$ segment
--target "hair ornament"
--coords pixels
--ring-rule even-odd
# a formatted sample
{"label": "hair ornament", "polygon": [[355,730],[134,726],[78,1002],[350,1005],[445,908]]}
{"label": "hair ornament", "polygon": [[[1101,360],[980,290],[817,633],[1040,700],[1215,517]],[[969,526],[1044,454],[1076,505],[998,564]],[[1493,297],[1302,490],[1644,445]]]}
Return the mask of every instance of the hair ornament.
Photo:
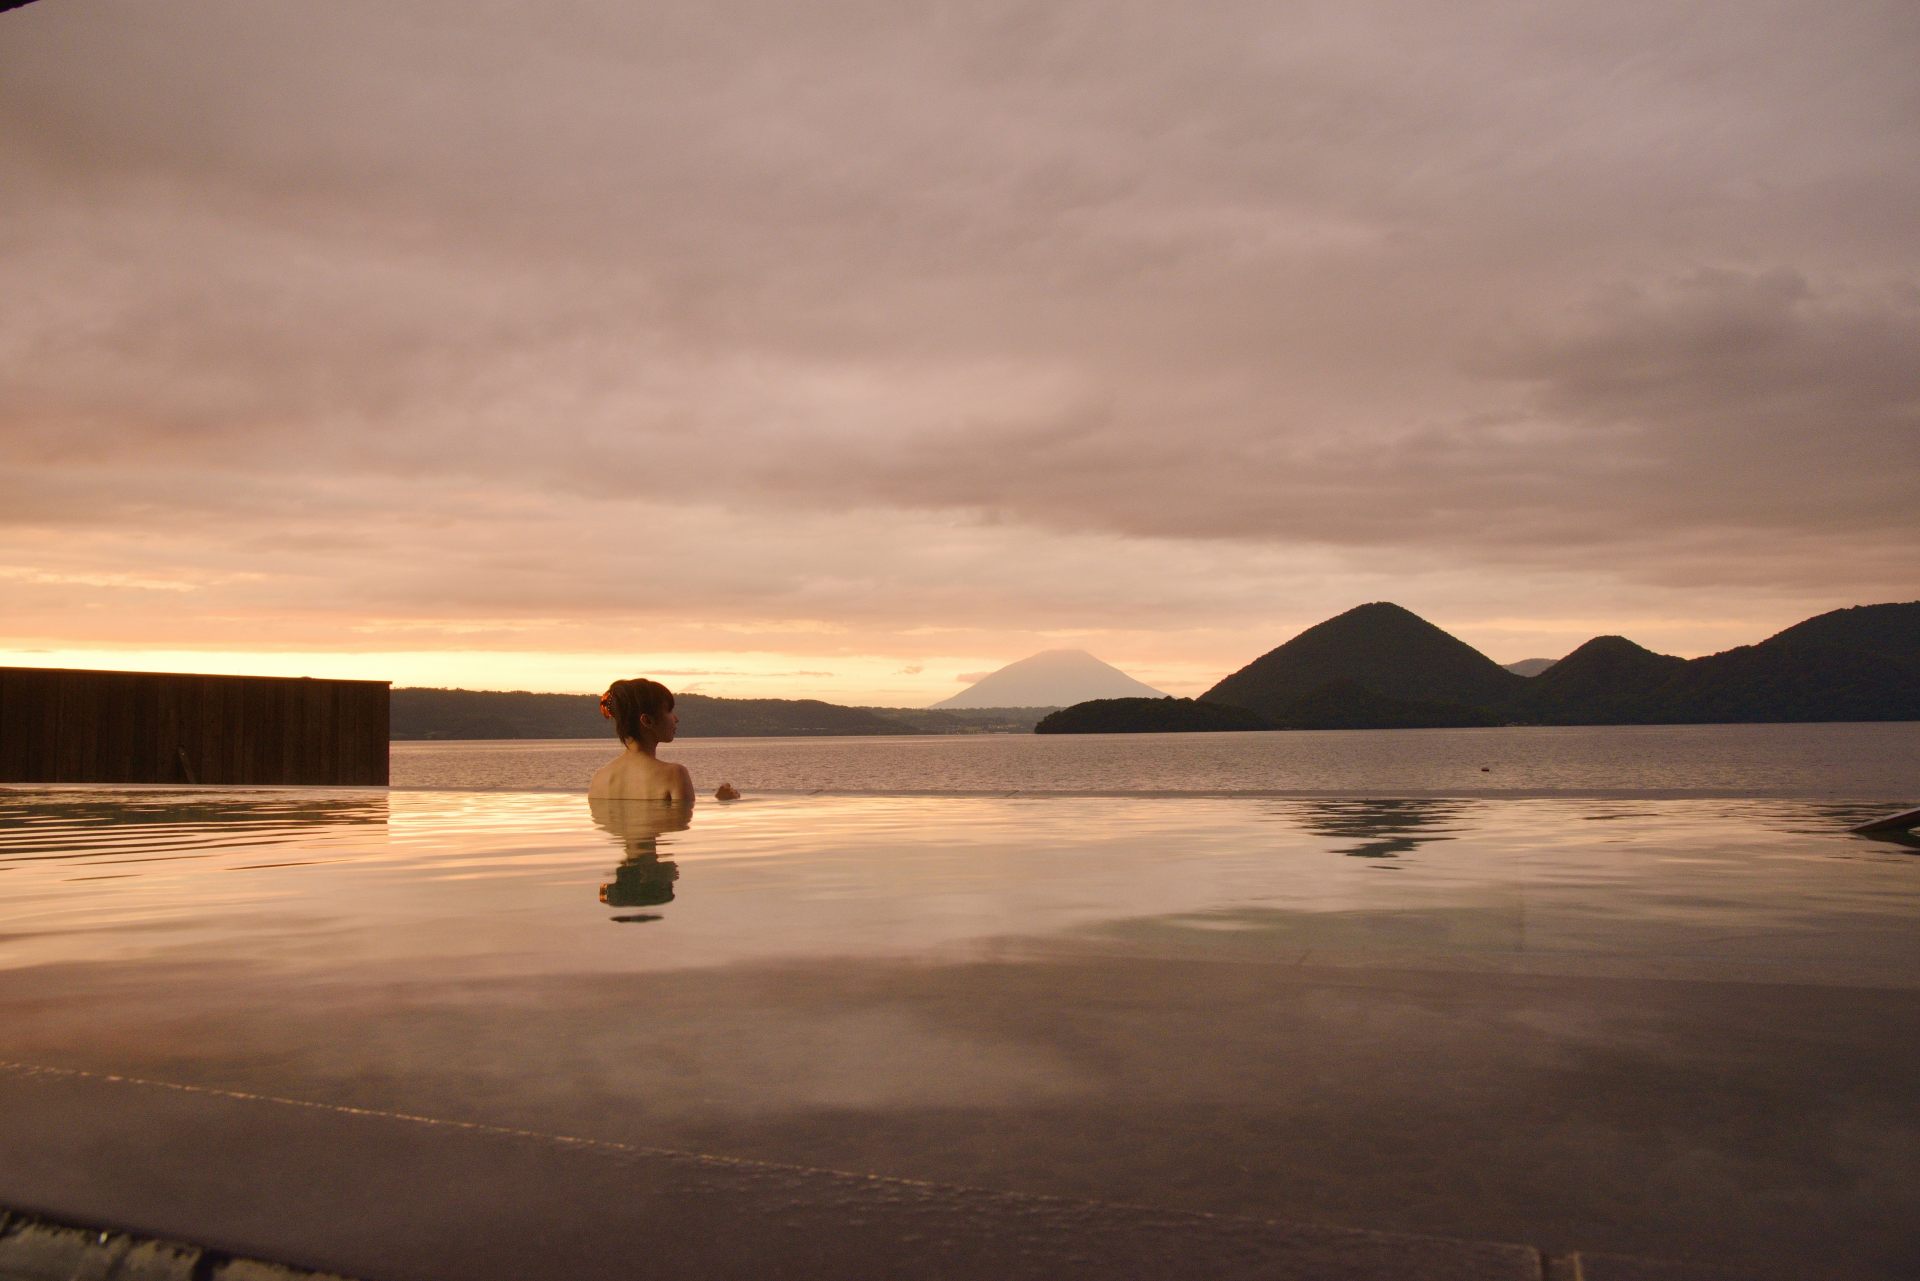
{"label": "hair ornament", "polygon": [[612,707],[611,690],[599,697],[598,704],[600,713],[604,719],[614,719],[614,714]]}

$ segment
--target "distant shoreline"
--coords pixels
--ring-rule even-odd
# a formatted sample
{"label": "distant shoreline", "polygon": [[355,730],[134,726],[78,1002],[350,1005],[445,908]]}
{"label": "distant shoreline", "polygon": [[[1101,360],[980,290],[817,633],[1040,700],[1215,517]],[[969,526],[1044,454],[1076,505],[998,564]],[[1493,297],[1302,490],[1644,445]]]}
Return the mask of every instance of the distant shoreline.
{"label": "distant shoreline", "polygon": [[[1627,722],[1576,724],[1515,724],[1464,726],[1414,726],[1246,729],[1209,732],[1215,737],[1373,733],[1456,733],[1501,734],[1517,731],[1575,732],[1598,729],[1646,730],[1756,728],[1786,726],[1876,726],[1920,724],[1920,717],[1897,720],[1822,720]],[[833,738],[954,738],[1037,737],[1029,730],[873,734],[812,732],[745,734],[679,734],[676,741]],[[565,744],[595,742],[614,743],[610,733],[544,736],[502,735],[461,738],[441,737],[390,737],[389,744],[444,744],[508,742]],[[1102,733],[1058,735],[1071,738],[1094,737],[1132,739],[1155,734],[1186,737],[1194,731],[1140,731],[1120,730]]]}
{"label": "distant shoreline", "polygon": [[[812,699],[732,699],[687,693],[677,696],[680,737],[757,737],[958,735],[988,733],[1027,733],[1055,707],[958,709],[850,707]],[[391,692],[389,739],[395,741],[570,740],[607,738],[610,732],[593,695],[402,687]]]}

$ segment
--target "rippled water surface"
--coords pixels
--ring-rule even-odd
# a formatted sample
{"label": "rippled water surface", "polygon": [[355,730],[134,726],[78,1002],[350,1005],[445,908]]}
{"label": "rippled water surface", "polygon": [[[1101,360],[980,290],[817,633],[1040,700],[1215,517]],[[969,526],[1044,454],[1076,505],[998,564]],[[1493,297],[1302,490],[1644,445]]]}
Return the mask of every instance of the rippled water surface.
{"label": "rippled water surface", "polygon": [[[1920,800],[1920,722],[1797,725],[1522,727],[1488,729],[1155,735],[994,735],[880,738],[680,739],[662,753],[687,764],[704,788],[729,778],[747,790],[909,793],[1076,793],[1462,795],[1596,795],[1806,797],[1912,804]],[[392,782],[398,787],[581,790],[594,768],[616,749],[608,740],[500,741],[453,743],[403,742],[392,745]]]}

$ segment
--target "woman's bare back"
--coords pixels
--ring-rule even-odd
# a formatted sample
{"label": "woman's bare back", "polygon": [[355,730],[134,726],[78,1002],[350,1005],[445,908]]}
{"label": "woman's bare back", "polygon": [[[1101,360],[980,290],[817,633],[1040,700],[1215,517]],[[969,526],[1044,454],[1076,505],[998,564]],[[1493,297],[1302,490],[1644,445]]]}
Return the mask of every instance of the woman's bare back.
{"label": "woman's bare back", "polygon": [[590,782],[588,794],[590,799],[663,801],[678,804],[691,804],[694,798],[693,786],[689,771],[683,765],[662,761],[645,752],[629,749],[596,771]]}

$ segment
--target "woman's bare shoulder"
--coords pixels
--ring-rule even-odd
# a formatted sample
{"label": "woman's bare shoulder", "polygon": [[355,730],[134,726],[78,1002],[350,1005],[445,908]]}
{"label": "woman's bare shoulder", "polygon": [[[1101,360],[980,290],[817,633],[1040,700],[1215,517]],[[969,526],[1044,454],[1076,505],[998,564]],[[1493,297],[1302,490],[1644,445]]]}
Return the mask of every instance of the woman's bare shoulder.
{"label": "woman's bare shoulder", "polygon": [[614,798],[624,793],[624,789],[620,787],[622,766],[624,757],[616,757],[599,768],[591,777],[588,789],[589,798]]}

